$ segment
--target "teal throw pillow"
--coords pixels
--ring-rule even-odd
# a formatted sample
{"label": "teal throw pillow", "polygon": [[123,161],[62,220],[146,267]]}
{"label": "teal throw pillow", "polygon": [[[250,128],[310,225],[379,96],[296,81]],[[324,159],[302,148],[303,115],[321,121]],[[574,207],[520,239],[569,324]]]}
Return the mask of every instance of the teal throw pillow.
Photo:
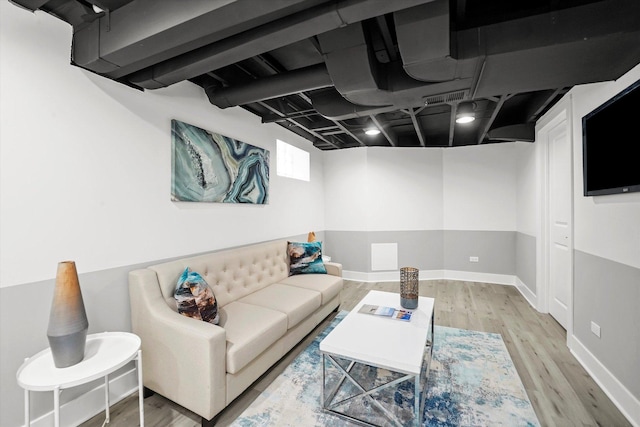
{"label": "teal throw pillow", "polygon": [[290,270],[289,275],[306,274],[312,273],[319,274],[326,274],[327,272],[322,259],[322,244],[319,240],[312,242],[288,242],[288,247],[287,251],[290,259]]}
{"label": "teal throw pillow", "polygon": [[183,315],[217,325],[219,322],[218,308],[216,300],[212,290],[202,276],[196,272],[192,271],[187,267],[178,280],[174,294],[177,304],[178,312]]}

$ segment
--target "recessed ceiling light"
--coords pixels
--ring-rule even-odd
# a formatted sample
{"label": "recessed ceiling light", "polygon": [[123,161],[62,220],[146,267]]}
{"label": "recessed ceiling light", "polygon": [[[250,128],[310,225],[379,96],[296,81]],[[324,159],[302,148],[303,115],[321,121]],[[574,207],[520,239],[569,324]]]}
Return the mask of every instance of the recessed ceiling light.
{"label": "recessed ceiling light", "polygon": [[475,117],[471,115],[459,115],[456,119],[456,123],[460,123],[462,124],[469,123],[475,120]]}
{"label": "recessed ceiling light", "polygon": [[370,136],[374,136],[380,134],[381,131],[379,129],[375,128],[370,128],[365,130],[365,134],[369,135]]}
{"label": "recessed ceiling light", "polygon": [[463,124],[473,122],[475,119],[475,110],[476,106],[475,102],[463,102],[458,105],[456,113],[456,123],[460,123]]}

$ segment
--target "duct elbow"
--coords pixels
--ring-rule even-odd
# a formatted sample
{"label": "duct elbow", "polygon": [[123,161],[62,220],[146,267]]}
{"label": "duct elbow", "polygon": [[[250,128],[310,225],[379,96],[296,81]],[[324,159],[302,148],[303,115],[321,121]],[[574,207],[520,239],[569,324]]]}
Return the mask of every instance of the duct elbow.
{"label": "duct elbow", "polygon": [[406,73],[413,78],[420,81],[429,82],[441,82],[454,80],[457,77],[458,61],[455,59],[448,56],[440,58],[423,60],[423,61],[410,64],[404,64],[403,67]]}

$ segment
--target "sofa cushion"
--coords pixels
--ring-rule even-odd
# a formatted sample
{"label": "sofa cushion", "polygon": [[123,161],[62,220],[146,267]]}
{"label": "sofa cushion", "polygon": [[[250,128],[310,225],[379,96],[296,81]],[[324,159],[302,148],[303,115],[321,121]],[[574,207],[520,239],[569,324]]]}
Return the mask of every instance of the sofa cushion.
{"label": "sofa cushion", "polygon": [[289,275],[306,274],[311,273],[322,274],[326,274],[326,269],[324,266],[322,259],[322,242],[318,241],[312,242],[288,242],[287,251],[290,263],[289,268]]}
{"label": "sofa cushion", "polygon": [[227,353],[226,360],[227,372],[234,374],[238,372],[256,357],[287,333],[287,316],[282,312],[251,304],[235,301],[220,308],[220,321],[219,325],[225,329],[227,344]]}
{"label": "sofa cushion", "polygon": [[210,323],[215,324],[219,324],[218,306],[214,295],[207,283],[197,272],[192,271],[187,267],[183,272],[177,283],[174,295],[176,302],[178,312],[183,315]]}
{"label": "sofa cushion", "polygon": [[325,304],[332,300],[335,296],[339,294],[343,287],[343,281],[342,277],[325,274],[306,274],[302,275],[294,275],[280,281],[279,283],[320,292],[322,295],[322,299],[321,304]]}
{"label": "sofa cushion", "polygon": [[307,317],[320,307],[322,298],[320,292],[316,290],[308,290],[301,287],[295,287],[282,284],[274,284],[255,292],[237,301],[242,302],[276,310],[286,314],[288,321],[287,329],[290,329]]}

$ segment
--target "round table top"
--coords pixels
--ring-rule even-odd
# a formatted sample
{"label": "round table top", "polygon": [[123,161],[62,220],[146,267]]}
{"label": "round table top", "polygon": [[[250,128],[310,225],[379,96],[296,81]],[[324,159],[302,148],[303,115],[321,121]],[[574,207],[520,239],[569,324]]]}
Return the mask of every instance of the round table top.
{"label": "round table top", "polygon": [[26,390],[41,391],[54,390],[57,386],[61,389],[72,387],[89,382],[102,377],[120,368],[130,361],[136,358],[141,345],[141,340],[136,334],[124,332],[106,332],[87,335],[84,360],[67,368],[56,368],[50,348],[44,350],[25,361],[17,372],[17,379],[19,386]]}

